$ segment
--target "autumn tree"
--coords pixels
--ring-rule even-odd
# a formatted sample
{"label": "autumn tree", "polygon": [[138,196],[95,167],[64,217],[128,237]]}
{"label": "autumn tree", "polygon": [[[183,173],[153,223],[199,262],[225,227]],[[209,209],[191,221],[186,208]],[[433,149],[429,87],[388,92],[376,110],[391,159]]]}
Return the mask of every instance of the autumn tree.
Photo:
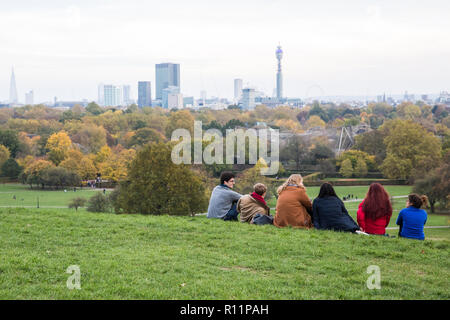
{"label": "autumn tree", "polygon": [[306,124],[308,128],[319,127],[320,127],[324,128],[326,124],[320,117],[316,115],[312,115],[307,121]]}
{"label": "autumn tree", "polygon": [[67,156],[68,152],[72,146],[72,142],[70,138],[65,131],[60,131],[60,132],[53,134],[48,138],[46,146],[49,150],[48,154],[49,158],[55,165],[59,165]]}
{"label": "autumn tree", "polygon": [[367,175],[368,171],[366,163],[362,158],[358,158],[354,169],[354,175],[357,177],[364,177]]}
{"label": "autumn tree", "polygon": [[10,158],[10,154],[9,149],[2,145],[0,145],[0,166],[7,160]]}
{"label": "autumn tree", "polygon": [[350,178],[353,174],[353,169],[352,164],[350,159],[346,159],[342,162],[341,167],[339,172],[343,177],[347,178]]}
{"label": "autumn tree", "polygon": [[171,113],[169,116],[168,123],[166,129],[166,136],[169,140],[170,139],[173,131],[177,129],[182,128],[189,130],[189,131],[192,137],[193,135],[194,118],[192,115],[189,110],[179,110],[181,111],[176,111]]}

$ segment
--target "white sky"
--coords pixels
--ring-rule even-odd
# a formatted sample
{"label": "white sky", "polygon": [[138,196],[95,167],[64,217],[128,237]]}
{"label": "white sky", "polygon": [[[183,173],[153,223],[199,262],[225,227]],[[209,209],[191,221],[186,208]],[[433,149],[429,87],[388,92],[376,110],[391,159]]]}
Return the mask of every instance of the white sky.
{"label": "white sky", "polygon": [[172,62],[181,64],[181,90],[184,95],[199,97],[201,90],[206,90],[208,96],[233,97],[233,78],[242,78],[244,82],[272,96],[276,81],[276,66],[275,51],[279,41],[283,48],[284,95],[291,97],[317,96],[321,93],[317,86],[321,87],[325,95],[369,95],[402,93],[406,90],[411,93],[436,93],[442,90],[450,90],[450,1],[446,0],[394,0],[386,1],[364,0],[165,0],[81,0],[77,1],[53,0],[0,0],[0,101],[8,100],[11,66],[15,67],[19,100],[24,102],[25,91],[34,90],[35,102],[50,101],[55,95],[60,100],[97,99],[97,86],[100,82],[132,85],[132,97],[137,97],[137,80],[152,80],[152,96],[155,89],[155,63]]}

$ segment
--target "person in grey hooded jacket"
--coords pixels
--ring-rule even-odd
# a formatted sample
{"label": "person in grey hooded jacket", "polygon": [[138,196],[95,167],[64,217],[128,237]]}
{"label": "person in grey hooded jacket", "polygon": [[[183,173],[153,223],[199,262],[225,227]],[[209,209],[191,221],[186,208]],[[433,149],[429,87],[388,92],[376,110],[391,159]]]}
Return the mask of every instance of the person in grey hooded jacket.
{"label": "person in grey hooded jacket", "polygon": [[212,192],[208,208],[207,218],[217,218],[222,219],[225,221],[229,220],[233,221],[237,221],[238,213],[236,208],[236,204],[238,200],[242,197],[242,195],[232,190],[234,186],[235,182],[235,177],[233,173],[229,172],[222,172],[220,179],[221,180],[221,184],[215,187]]}

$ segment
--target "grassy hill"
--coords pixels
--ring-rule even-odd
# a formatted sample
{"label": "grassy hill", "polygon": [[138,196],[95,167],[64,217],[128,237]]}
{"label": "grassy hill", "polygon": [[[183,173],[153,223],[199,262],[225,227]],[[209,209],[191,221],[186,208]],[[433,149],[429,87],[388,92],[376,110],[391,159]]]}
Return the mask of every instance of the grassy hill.
{"label": "grassy hill", "polygon": [[[101,214],[63,209],[22,209],[0,208],[0,299],[450,299],[450,282],[448,229],[441,230],[440,240],[419,241],[375,236],[363,236],[329,231],[281,229],[271,226],[258,226],[208,219],[204,217],[180,217]],[[68,290],[65,284],[69,276],[65,270],[71,265],[78,265],[81,270],[81,290]],[[365,286],[369,276],[366,271],[369,265],[379,265],[381,272],[381,290],[370,290]]]}

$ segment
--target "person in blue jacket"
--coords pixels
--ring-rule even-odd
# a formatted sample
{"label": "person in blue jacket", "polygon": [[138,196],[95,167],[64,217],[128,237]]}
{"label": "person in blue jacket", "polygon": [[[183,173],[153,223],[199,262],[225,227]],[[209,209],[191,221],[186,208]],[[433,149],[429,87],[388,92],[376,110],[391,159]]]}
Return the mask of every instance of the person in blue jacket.
{"label": "person in blue jacket", "polygon": [[400,226],[399,229],[399,236],[401,237],[413,239],[423,240],[425,239],[424,230],[424,226],[427,220],[427,212],[421,208],[428,206],[428,198],[424,195],[420,196],[417,194],[410,194],[406,203],[406,208],[402,209],[399,214],[397,218],[396,224]]}
{"label": "person in blue jacket", "polygon": [[333,187],[330,183],[326,182],[321,185],[318,197],[314,199],[312,207],[313,215],[312,219],[315,228],[319,229],[341,231],[350,232],[354,232],[361,229],[358,225],[350,216],[342,200],[338,198]]}

